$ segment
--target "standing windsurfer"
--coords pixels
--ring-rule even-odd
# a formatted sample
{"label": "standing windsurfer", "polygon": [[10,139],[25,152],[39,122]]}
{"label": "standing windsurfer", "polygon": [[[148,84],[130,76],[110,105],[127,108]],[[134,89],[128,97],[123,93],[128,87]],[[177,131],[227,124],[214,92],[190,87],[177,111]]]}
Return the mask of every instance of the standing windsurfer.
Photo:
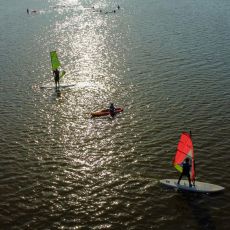
{"label": "standing windsurfer", "polygon": [[53,70],[54,79],[55,81],[55,85],[56,89],[60,86],[59,83],[60,77],[60,73],[58,69],[54,69],[56,70]]}
{"label": "standing windsurfer", "polygon": [[183,176],[187,176],[189,183],[189,187],[192,187],[190,176],[190,172],[191,166],[189,162],[189,158],[186,158],[184,164],[183,162],[183,167],[182,172],[179,178],[178,183],[179,185],[180,183],[180,182]]}

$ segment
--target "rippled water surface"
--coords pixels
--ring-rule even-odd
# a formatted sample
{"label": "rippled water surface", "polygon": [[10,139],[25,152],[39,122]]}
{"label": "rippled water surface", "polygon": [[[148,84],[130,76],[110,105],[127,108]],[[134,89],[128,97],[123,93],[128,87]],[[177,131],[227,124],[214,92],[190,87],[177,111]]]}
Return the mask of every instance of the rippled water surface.
{"label": "rippled water surface", "polygon": [[[0,229],[186,229],[227,229],[230,213],[229,196],[229,186],[230,88],[230,13],[230,0],[117,0],[46,0],[1,0],[0,5],[0,132]],[[197,168],[197,180],[225,186],[225,192],[214,196],[206,195],[184,194],[162,188],[157,181],[166,178],[177,178],[178,174],[171,164],[181,132],[192,129]],[[75,87],[62,90],[62,96],[58,97],[53,89],[40,89],[44,85],[54,85],[53,81],[49,54],[50,50],[56,50],[63,66],[67,73],[61,83],[76,83]],[[108,107],[110,102],[114,102],[116,106],[124,108],[124,112],[113,119],[106,117],[91,119],[90,112]],[[37,12],[27,14],[26,8]],[[122,9],[117,9],[118,3]]]}

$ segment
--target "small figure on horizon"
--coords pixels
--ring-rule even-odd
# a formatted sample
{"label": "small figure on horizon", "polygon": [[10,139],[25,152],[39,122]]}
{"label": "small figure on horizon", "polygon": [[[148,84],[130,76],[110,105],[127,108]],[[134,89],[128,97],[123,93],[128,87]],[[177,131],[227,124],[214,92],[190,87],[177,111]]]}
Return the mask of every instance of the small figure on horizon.
{"label": "small figure on horizon", "polygon": [[55,84],[56,89],[60,86],[59,82],[60,78],[60,73],[58,69],[54,69],[56,70],[53,70],[53,72]]}
{"label": "small figure on horizon", "polygon": [[186,158],[184,163],[183,164],[182,168],[183,166],[182,172],[178,180],[178,185],[179,185],[181,180],[183,176],[187,176],[189,183],[189,187],[192,187],[190,175],[190,172],[191,166],[189,162],[190,161],[189,158]]}
{"label": "small figure on horizon", "polygon": [[120,7],[119,4],[117,8],[118,8],[119,11]]}
{"label": "small figure on horizon", "polygon": [[29,14],[29,9],[27,7],[27,14]]}

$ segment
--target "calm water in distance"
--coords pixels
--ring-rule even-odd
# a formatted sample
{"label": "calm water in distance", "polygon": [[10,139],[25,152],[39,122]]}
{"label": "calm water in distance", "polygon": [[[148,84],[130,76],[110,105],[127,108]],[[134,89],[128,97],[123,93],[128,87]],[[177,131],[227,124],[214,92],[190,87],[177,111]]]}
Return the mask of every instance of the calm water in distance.
{"label": "calm water in distance", "polygon": [[[228,229],[230,212],[229,178],[230,96],[230,0],[224,0],[79,0],[0,0],[0,7],[0,196],[0,229],[179,229]],[[181,132],[192,130],[197,168],[197,180],[227,187],[225,192],[214,196],[206,195],[186,194],[162,188],[157,181],[166,178],[178,178],[178,174],[171,164]],[[51,50],[56,50],[67,73],[61,83],[76,83],[75,88],[62,90],[62,97],[58,98],[53,89],[40,89],[42,85],[53,85],[49,54]],[[113,120],[107,117],[91,119],[90,112],[106,108],[111,101],[125,110]],[[38,11],[28,15],[26,8]],[[122,9],[117,9],[118,3]]]}

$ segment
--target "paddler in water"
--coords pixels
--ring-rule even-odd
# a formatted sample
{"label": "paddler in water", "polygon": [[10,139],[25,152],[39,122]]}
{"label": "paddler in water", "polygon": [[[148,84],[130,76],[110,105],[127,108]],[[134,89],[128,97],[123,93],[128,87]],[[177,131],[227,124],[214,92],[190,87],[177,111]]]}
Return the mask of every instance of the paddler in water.
{"label": "paddler in water", "polygon": [[57,89],[60,85],[59,83],[60,77],[60,73],[58,69],[54,69],[56,70],[53,70],[54,79],[55,83],[56,91]]}
{"label": "paddler in water", "polygon": [[115,112],[115,108],[113,103],[111,103],[109,109],[109,110],[111,117],[114,117],[116,113]]}
{"label": "paddler in water", "polygon": [[191,166],[189,162],[190,161],[188,157],[187,159],[186,157],[185,162],[183,162],[183,167],[182,172],[180,176],[178,181],[178,185],[179,185],[181,180],[183,176],[187,176],[189,183],[189,187],[192,187],[190,176],[190,172]]}

